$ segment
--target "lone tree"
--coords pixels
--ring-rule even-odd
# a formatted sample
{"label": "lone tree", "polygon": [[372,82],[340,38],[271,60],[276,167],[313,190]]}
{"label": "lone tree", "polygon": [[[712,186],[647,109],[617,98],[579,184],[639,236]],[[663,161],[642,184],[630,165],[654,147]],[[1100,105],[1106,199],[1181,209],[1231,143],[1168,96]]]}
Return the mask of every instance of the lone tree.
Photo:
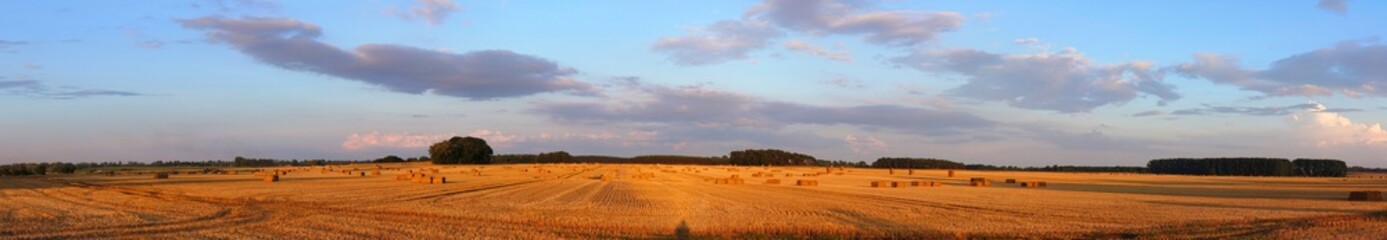
{"label": "lone tree", "polygon": [[491,162],[493,151],[484,139],[469,136],[464,138],[455,136],[447,140],[433,144],[429,149],[430,158],[434,164],[487,164]]}

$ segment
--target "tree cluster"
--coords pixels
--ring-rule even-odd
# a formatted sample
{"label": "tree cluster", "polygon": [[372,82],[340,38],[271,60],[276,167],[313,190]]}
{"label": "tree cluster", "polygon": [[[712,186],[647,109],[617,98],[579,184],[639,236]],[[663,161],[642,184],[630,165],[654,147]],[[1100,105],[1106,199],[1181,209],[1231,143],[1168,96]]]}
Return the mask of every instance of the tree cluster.
{"label": "tree cluster", "polygon": [[965,164],[948,160],[928,158],[893,158],[883,157],[873,162],[871,166],[875,168],[902,168],[925,169],[965,169]]}
{"label": "tree cluster", "polygon": [[1287,159],[1277,158],[1206,158],[1200,159],[1178,158],[1176,159],[1159,159],[1148,162],[1148,171],[1152,173],[1169,174],[1204,175],[1239,176],[1343,176],[1347,173],[1348,169],[1342,161],[1321,159],[1297,159],[1295,163]]}
{"label": "tree cluster", "polygon": [[490,164],[493,153],[492,149],[485,140],[471,136],[465,137],[455,137],[433,144],[429,149],[430,158],[434,164]]}
{"label": "tree cluster", "polygon": [[790,152],[774,149],[766,149],[762,150],[752,149],[747,150],[734,151],[729,154],[729,160],[731,164],[736,165],[817,165],[817,161],[814,157],[804,154]]}
{"label": "tree cluster", "polygon": [[373,162],[382,163],[392,163],[405,162],[405,159],[399,157],[394,155],[390,155],[374,160],[373,161]]}

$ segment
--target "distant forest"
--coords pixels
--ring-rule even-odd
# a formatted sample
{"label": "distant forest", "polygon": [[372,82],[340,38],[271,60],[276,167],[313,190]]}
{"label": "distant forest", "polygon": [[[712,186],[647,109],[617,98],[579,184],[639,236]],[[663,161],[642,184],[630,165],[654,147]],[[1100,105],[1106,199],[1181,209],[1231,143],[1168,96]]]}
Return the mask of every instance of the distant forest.
{"label": "distant forest", "polygon": [[[1349,172],[1370,172],[1387,173],[1387,169],[1380,168],[1348,167],[1343,161],[1330,159],[1298,159],[1292,160],[1276,158],[1183,158],[1150,160],[1147,166],[1067,166],[1056,165],[1035,167],[1001,166],[978,164],[970,164],[944,159],[926,158],[890,157],[879,158],[870,164],[864,161],[856,162],[818,159],[810,155],[775,149],[750,149],[731,152],[725,156],[646,155],[630,157],[591,155],[572,155],[565,151],[531,154],[507,154],[491,155],[480,163],[501,164],[550,163],[669,164],[769,166],[842,166],[868,168],[1000,170],[1016,171],[1071,172],[1114,172],[1201,175],[1343,177]],[[100,169],[118,170],[145,167],[197,167],[206,168],[239,167],[313,166],[365,163],[418,162],[434,160],[429,156],[403,158],[391,155],[371,160],[309,160],[236,157],[232,160],[128,162],[76,163],[25,163],[0,165],[0,176],[63,174],[69,174],[81,171],[91,172]]]}
{"label": "distant forest", "polygon": [[1181,158],[1177,159],[1159,159],[1150,161],[1147,167],[1150,173],[1169,174],[1197,175],[1242,176],[1295,176],[1318,177],[1341,177],[1346,176],[1350,169],[1343,161],[1330,159],[1298,159],[1292,160],[1277,158],[1206,158],[1198,159]]}

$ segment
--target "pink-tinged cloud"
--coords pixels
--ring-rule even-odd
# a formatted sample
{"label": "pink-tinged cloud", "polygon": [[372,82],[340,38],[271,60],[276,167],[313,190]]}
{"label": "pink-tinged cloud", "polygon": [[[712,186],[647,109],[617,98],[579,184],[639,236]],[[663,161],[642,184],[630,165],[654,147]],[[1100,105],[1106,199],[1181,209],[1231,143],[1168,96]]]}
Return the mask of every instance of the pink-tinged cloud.
{"label": "pink-tinged cloud", "polygon": [[486,140],[489,145],[497,147],[509,147],[527,141],[527,137],[519,135],[507,134],[496,130],[480,129],[472,132],[468,135]]}
{"label": "pink-tinged cloud", "polygon": [[548,143],[578,141],[599,141],[617,143],[625,147],[649,146],[662,135],[657,131],[631,131],[624,133],[601,132],[597,133],[542,133],[528,136],[519,134],[508,134],[502,131],[487,129],[478,129],[465,135],[453,134],[416,134],[407,132],[395,133],[389,133],[373,132],[361,134],[350,134],[341,145],[344,150],[353,151],[392,148],[399,149],[404,148],[425,149],[433,144],[455,136],[469,136],[483,139],[491,146],[495,148],[515,148],[528,143]]}
{"label": "pink-tinged cloud", "polygon": [[440,25],[446,22],[447,18],[455,12],[460,11],[460,7],[452,0],[418,0],[416,5],[410,8],[409,12],[398,12],[396,14],[406,19],[421,19],[432,25]]}
{"label": "pink-tinged cloud", "polygon": [[820,57],[831,60],[845,62],[853,62],[851,52],[843,51],[835,52],[812,44],[808,42],[797,40],[790,40],[785,43],[785,47],[788,49]]}
{"label": "pink-tinged cloud", "polygon": [[401,133],[387,133],[372,132],[364,134],[350,134],[342,144],[342,149],[350,151],[357,151],[369,149],[384,148],[426,148],[435,143],[450,138],[456,134],[412,134],[407,132]]}
{"label": "pink-tinged cloud", "polygon": [[852,152],[859,154],[878,154],[883,153],[890,147],[887,143],[873,136],[865,136],[859,137],[852,135],[847,135],[843,139],[848,145]]}

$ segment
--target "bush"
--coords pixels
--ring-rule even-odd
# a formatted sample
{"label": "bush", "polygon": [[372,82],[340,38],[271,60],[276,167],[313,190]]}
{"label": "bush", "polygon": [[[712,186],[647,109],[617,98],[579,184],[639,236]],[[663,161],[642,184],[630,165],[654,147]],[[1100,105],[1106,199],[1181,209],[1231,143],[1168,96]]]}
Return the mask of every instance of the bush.
{"label": "bush", "polygon": [[393,155],[388,155],[388,156],[377,159],[372,162],[376,162],[387,163],[400,162],[405,162],[405,160],[397,156]]}

